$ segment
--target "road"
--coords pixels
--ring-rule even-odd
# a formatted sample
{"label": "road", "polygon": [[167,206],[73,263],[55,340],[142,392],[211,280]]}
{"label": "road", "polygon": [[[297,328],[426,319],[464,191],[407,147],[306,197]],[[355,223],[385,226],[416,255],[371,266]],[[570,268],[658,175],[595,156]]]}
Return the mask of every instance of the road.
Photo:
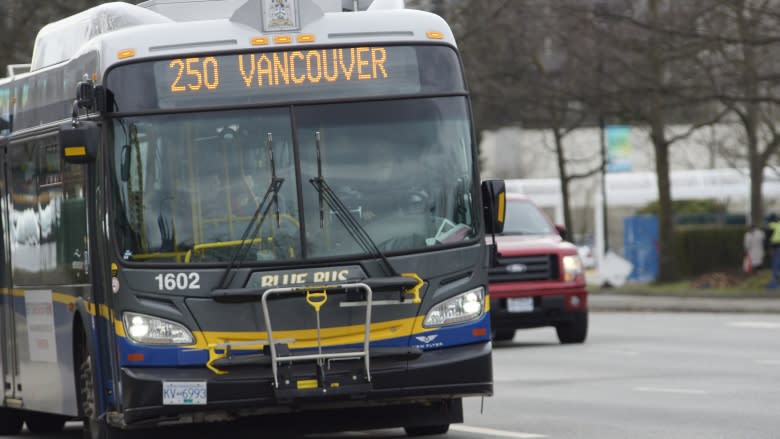
{"label": "road", "polygon": [[485,415],[478,415],[478,403],[470,403],[466,424],[509,431],[533,433],[552,438],[687,438],[780,438],[780,315],[716,314],[591,313],[591,335],[585,346],[556,346],[554,332],[547,329],[519,332],[511,345],[496,346],[494,360],[496,396],[485,403]]}
{"label": "road", "polygon": [[[494,353],[495,397],[485,399],[482,413],[480,399],[466,400],[465,424],[454,426],[447,437],[451,439],[482,438],[633,438],[693,439],[702,438],[780,438],[780,315],[649,313],[592,313],[589,340],[583,345],[558,345],[554,330],[546,328],[518,332],[513,342],[497,345]],[[403,438],[402,429],[304,436],[308,438]],[[187,432],[174,435],[166,431],[166,439],[177,437],[191,439],[257,437],[257,434],[225,434]],[[71,424],[61,438],[80,438],[78,424]],[[300,436],[276,431],[272,438],[296,438]],[[30,439],[38,437],[24,434],[15,437]]]}

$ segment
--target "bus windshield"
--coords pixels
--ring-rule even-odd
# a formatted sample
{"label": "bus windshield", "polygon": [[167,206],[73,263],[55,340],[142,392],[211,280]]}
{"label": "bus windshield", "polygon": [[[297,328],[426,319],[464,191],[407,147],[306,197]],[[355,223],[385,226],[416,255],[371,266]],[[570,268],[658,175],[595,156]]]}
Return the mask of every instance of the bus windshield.
{"label": "bus windshield", "polygon": [[149,262],[211,263],[228,261],[241,242],[241,238],[271,184],[272,173],[283,180],[276,197],[262,219],[259,231],[248,235],[243,260],[261,262],[364,254],[364,250],[313,186],[312,179],[321,177],[384,253],[407,252],[470,240],[476,236],[472,135],[465,96],[304,105],[270,108],[114,118],[112,165],[115,235],[121,256],[127,260]]}

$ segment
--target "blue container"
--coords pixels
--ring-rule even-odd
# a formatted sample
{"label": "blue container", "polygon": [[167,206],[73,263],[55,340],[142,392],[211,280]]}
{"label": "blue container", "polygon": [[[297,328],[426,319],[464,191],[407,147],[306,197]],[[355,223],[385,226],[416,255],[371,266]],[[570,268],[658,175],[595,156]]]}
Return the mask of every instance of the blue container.
{"label": "blue container", "polygon": [[624,257],[634,265],[628,280],[632,282],[652,282],[656,280],[658,273],[658,221],[655,215],[640,215],[624,218]]}

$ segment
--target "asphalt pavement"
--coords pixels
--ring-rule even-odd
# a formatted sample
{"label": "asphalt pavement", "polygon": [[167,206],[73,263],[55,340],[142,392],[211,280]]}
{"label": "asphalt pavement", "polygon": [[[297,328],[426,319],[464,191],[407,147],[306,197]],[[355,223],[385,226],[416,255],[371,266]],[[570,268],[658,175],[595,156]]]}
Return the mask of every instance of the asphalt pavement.
{"label": "asphalt pavement", "polygon": [[594,312],[605,311],[668,312],[698,312],[717,313],[721,312],[736,313],[763,313],[780,314],[780,289],[772,293],[776,297],[743,297],[737,298],[674,296],[668,296],[637,294],[622,294],[603,292],[592,292],[589,296],[589,310]]}
{"label": "asphalt pavement", "polygon": [[493,354],[495,396],[482,402],[479,398],[465,399],[465,428],[492,428],[492,434],[454,435],[450,438],[649,439],[778,439],[778,409],[780,405],[780,390],[775,383],[780,382],[780,352],[776,339],[780,333],[780,314],[621,312],[591,313],[587,342],[580,345],[559,345],[554,329],[544,328],[517,331],[514,341],[495,343]]}

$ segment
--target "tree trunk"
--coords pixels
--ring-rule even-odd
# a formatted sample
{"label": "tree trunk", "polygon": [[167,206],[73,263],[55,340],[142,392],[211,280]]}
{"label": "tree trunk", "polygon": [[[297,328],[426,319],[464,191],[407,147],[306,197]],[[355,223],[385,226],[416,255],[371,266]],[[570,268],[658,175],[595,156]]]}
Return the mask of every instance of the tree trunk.
{"label": "tree trunk", "polygon": [[743,122],[746,133],[749,171],[750,177],[750,223],[761,226],[763,222],[763,203],[762,196],[763,174],[764,163],[760,160],[757,120],[757,113],[756,104],[748,103],[748,107]]}
{"label": "tree trunk", "polygon": [[761,161],[759,150],[759,123],[760,111],[759,104],[755,102],[759,95],[759,86],[757,76],[756,55],[753,48],[747,40],[753,36],[752,24],[749,17],[750,13],[747,5],[736,2],[733,7],[739,8],[737,12],[737,23],[740,37],[744,40],[741,46],[743,58],[742,81],[745,95],[748,99],[742,121],[746,132],[748,161],[750,176],[750,223],[760,225],[763,221],[763,203],[762,196],[763,168],[765,164]]}
{"label": "tree trunk", "polygon": [[763,170],[765,164],[761,159],[759,151],[758,126],[758,113],[757,104],[752,103],[748,103],[746,110],[742,118],[743,126],[745,130],[750,180],[750,220],[751,224],[761,225],[763,221],[763,202],[762,198]]}
{"label": "tree trunk", "polygon": [[763,172],[763,167],[760,163],[752,162],[750,172],[751,173],[750,180],[750,196],[751,214],[750,218],[751,224],[754,224],[760,227],[763,227],[764,218],[762,188],[764,179]]}
{"label": "tree trunk", "polygon": [[[649,118],[652,142],[654,146],[659,208],[658,219],[658,239],[657,248],[659,256],[659,269],[657,282],[667,282],[675,280],[679,276],[676,268],[674,250],[674,229],[672,205],[670,176],[669,153],[670,143],[666,137],[666,127],[663,89],[666,84],[668,67],[662,56],[661,48],[653,44],[649,52],[649,57],[653,71],[653,80],[655,87],[651,99]],[[659,14],[661,5],[658,0],[651,0],[649,6],[652,24],[658,24],[662,21]]]}
{"label": "tree trunk", "polygon": [[563,137],[558,129],[554,128],[552,131],[554,135],[556,152],[557,164],[559,174],[559,178],[561,186],[561,192],[563,209],[564,223],[567,233],[567,239],[572,240],[573,227],[570,208],[569,178],[566,169],[566,160],[564,154]]}
{"label": "tree trunk", "polygon": [[651,128],[651,135],[655,151],[655,159],[659,207],[658,222],[659,232],[657,245],[659,254],[659,263],[658,282],[669,282],[677,279],[678,273],[676,269],[674,254],[674,230],[671,191],[669,157],[669,143],[666,141],[663,124],[659,122],[654,122]]}

